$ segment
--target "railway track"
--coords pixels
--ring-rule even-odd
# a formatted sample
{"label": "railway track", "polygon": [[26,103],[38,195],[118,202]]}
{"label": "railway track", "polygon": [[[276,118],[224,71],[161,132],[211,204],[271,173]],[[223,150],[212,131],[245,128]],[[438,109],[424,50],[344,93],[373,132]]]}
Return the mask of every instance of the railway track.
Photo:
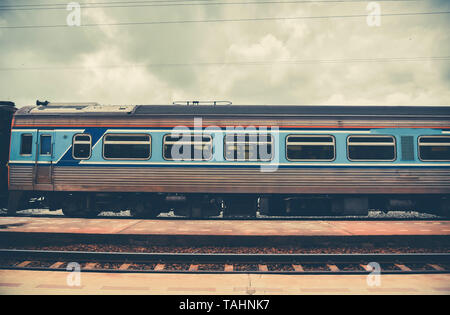
{"label": "railway track", "polygon": [[[270,216],[244,217],[219,217],[197,218],[190,218],[174,216],[160,216],[151,220],[172,221],[182,220],[199,221],[234,221],[238,220],[255,221],[321,221],[325,220],[330,221],[449,221],[450,218],[441,217],[432,215],[427,216],[359,216],[282,216],[284,217]],[[12,215],[0,212],[0,217],[35,218],[68,218],[61,214],[16,214]],[[125,220],[134,219],[140,219],[130,216],[132,215],[101,215],[94,218],[99,220],[106,219],[121,219]]]}
{"label": "railway track", "polygon": [[415,253],[393,254],[255,254],[179,253],[152,253],[118,252],[55,251],[39,250],[0,249],[0,269],[9,269],[59,271],[68,271],[67,266],[72,262],[76,262],[83,272],[112,272],[129,273],[134,272],[157,273],[257,273],[294,274],[367,274],[374,271],[377,265],[380,266],[380,272],[384,274],[425,274],[450,273],[450,253]]}

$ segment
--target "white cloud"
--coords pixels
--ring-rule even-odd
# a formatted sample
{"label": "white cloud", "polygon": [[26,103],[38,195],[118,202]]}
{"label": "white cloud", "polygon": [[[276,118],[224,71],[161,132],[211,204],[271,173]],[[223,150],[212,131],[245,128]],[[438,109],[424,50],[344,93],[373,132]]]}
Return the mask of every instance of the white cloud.
{"label": "white cloud", "polygon": [[[390,62],[344,62],[303,64],[187,66],[175,67],[137,67],[125,66],[134,64],[255,62],[262,61],[370,58],[433,56],[444,56],[450,54],[450,21],[447,15],[403,17],[383,17],[381,27],[367,27],[365,18],[351,19],[326,19],[157,25],[81,27],[77,28],[5,30],[0,34],[0,67],[49,67],[41,71],[3,71],[0,77],[0,97],[23,103],[34,103],[36,98],[46,98],[52,101],[96,101],[100,103],[170,103],[175,100],[216,99],[232,100],[234,104],[315,104],[440,105],[449,104],[450,61]],[[328,4],[242,5],[212,6],[150,7],[122,9],[82,9],[82,23],[110,23],[132,21],[149,21],[270,17],[337,15],[366,13],[366,3],[334,3]],[[0,12],[0,20],[10,25],[62,24],[68,11],[49,10],[36,12]],[[415,11],[440,11],[449,2],[435,0],[415,3]],[[410,3],[397,2],[387,3],[382,2],[382,13],[411,11]],[[92,67],[88,71],[77,67]],[[51,69],[64,66],[68,69]],[[15,2],[4,0],[8,5]],[[124,66],[108,68],[109,65]]]}
{"label": "white cloud", "polygon": [[279,60],[286,60],[290,58],[290,53],[281,41],[276,38],[273,34],[268,34],[263,37],[256,43],[250,43],[246,45],[240,45],[232,43],[227,53],[232,58],[229,58],[233,60],[256,61]]}
{"label": "white cloud", "polygon": [[[166,103],[167,99],[170,95],[168,86],[148,71],[147,68],[138,65],[134,66],[122,57],[118,48],[107,46],[92,54],[86,55],[82,58],[83,67],[89,69],[89,71],[85,71],[80,81],[80,85],[77,93],[79,96],[86,95],[95,95],[104,102],[115,104],[128,103],[131,101],[135,103],[145,103],[149,100],[158,103]],[[96,67],[103,64],[106,67]]]}

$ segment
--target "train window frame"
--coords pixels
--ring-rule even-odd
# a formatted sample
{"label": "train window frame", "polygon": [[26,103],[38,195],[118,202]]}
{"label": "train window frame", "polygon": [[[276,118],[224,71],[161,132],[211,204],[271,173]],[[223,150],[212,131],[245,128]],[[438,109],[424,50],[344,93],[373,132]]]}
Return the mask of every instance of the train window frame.
{"label": "train window frame", "polygon": [[[23,133],[22,135],[21,133],[20,148],[19,154],[22,156],[32,156],[33,150],[33,134],[31,133]],[[29,153],[23,153],[22,149],[23,147],[23,140],[24,136],[28,136],[31,137],[30,148]]]}
{"label": "train window frame", "polygon": [[[72,139],[72,155],[73,159],[78,160],[89,160],[92,156],[92,137],[90,134],[82,133],[77,133],[79,134],[75,134]],[[87,158],[83,158],[75,157],[75,145],[80,143],[85,144],[88,142],[86,141],[78,141],[77,143],[76,137],[78,137],[79,136],[88,136],[89,138],[89,143],[90,147],[89,151],[89,155]]]}
{"label": "train window frame", "polygon": [[[147,161],[151,159],[152,155],[152,138],[151,134],[145,133],[106,133],[102,138],[102,157],[104,160],[129,161]],[[149,146],[149,156],[145,158],[109,158],[105,156],[105,147],[108,143],[107,139],[106,141],[107,136],[112,136],[145,136],[149,138],[148,144]]]}
{"label": "train window frame", "polygon": [[[207,159],[201,158],[203,159],[201,159],[178,160],[173,158],[169,158],[165,156],[165,146],[167,143],[166,138],[171,136],[174,137],[174,134],[177,134],[183,136],[189,136],[191,137],[196,135],[197,134],[190,132],[184,133],[180,133],[174,132],[176,133],[171,133],[166,134],[163,136],[162,147],[162,158],[166,161],[196,162],[200,162],[211,161],[214,155],[214,149],[213,136],[210,134],[200,134],[201,138],[205,137],[209,138],[209,142],[203,142],[202,140],[202,145],[205,143],[210,145],[211,151],[210,157]],[[192,142],[190,143],[196,143],[194,142],[196,141]],[[177,142],[179,141],[174,141]]]}
{"label": "train window frame", "polygon": [[226,137],[232,135],[233,135],[237,136],[242,135],[246,136],[251,134],[251,133],[239,132],[235,132],[224,135],[223,140],[223,155],[225,160],[231,162],[236,162],[249,163],[254,162],[252,163],[259,162],[269,162],[273,161],[275,157],[274,155],[274,151],[273,149],[275,145],[275,141],[273,135],[269,133],[252,133],[252,134],[256,134],[258,136],[263,135],[270,136],[271,142],[270,140],[271,148],[271,158],[266,160],[258,159],[251,160],[249,159],[240,160],[238,159],[228,159],[227,156],[227,147],[226,149],[227,144]]}
{"label": "train window frame", "polygon": [[[52,143],[53,139],[51,134],[40,134],[39,137],[39,155],[42,156],[52,156],[53,152],[53,145]],[[42,139],[43,137],[47,137],[50,138],[50,152],[48,153],[42,153]]]}
{"label": "train window frame", "polygon": [[[335,161],[337,157],[336,146],[336,139],[334,135],[328,134],[323,134],[325,135],[319,134],[290,134],[286,136],[285,141],[285,156],[287,161],[294,162],[312,162],[310,161],[317,162],[331,162]],[[289,159],[288,154],[288,139],[291,137],[312,137],[310,138],[319,137],[328,137],[332,138],[333,154],[333,159]]]}
{"label": "train window frame", "polygon": [[[421,150],[420,152],[421,145],[420,140],[423,138],[450,138],[450,136],[444,135],[421,135],[423,136],[419,136],[417,140],[417,154],[420,161],[425,162],[449,162],[450,160],[436,160],[422,159],[421,154]],[[421,144],[423,145],[422,146],[427,146],[425,145]]]}
{"label": "train window frame", "polygon": [[[397,151],[397,141],[395,136],[391,135],[368,135],[364,134],[366,135],[348,135],[346,141],[347,159],[352,162],[392,162],[396,161],[398,156]],[[349,150],[350,146],[349,142],[351,137],[352,138],[389,138],[393,140],[392,145],[394,149],[394,155],[393,159],[351,159]]]}

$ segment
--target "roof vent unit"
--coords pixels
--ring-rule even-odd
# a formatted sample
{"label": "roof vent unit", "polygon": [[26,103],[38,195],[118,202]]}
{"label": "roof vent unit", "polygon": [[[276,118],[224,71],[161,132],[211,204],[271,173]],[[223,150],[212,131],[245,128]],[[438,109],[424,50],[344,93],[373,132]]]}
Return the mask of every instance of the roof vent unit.
{"label": "roof vent unit", "polygon": [[37,107],[34,108],[29,112],[34,113],[50,114],[59,113],[99,113],[129,113],[133,112],[136,106],[134,105],[101,105],[97,103],[61,103],[41,102],[37,101]]}
{"label": "roof vent unit", "polygon": [[37,106],[42,106],[61,107],[76,107],[95,106],[99,106],[99,104],[95,102],[76,103],[70,103],[68,102],[64,103],[65,102],[58,103],[48,102],[50,101],[40,102],[39,99],[36,103]]}

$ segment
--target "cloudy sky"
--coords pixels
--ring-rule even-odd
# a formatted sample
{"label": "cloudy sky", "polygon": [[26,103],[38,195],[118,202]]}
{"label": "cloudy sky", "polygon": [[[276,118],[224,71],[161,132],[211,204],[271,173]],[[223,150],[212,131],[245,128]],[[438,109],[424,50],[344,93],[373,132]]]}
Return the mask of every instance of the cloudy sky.
{"label": "cloudy sky", "polygon": [[[96,102],[104,104],[167,104],[181,100],[228,100],[236,104],[251,104],[450,105],[450,14],[388,15],[394,13],[450,12],[450,0],[399,1],[375,1],[381,8],[380,26],[368,26],[366,15],[373,11],[367,10],[368,1],[313,1],[219,0],[141,1],[93,0],[81,2],[81,27],[68,27],[66,23],[69,12],[65,9],[69,1],[51,0],[0,0],[0,99],[14,101],[19,106],[34,104],[37,99],[58,102]],[[136,23],[129,25],[116,25],[129,22]],[[159,23],[183,21],[185,23]]]}

